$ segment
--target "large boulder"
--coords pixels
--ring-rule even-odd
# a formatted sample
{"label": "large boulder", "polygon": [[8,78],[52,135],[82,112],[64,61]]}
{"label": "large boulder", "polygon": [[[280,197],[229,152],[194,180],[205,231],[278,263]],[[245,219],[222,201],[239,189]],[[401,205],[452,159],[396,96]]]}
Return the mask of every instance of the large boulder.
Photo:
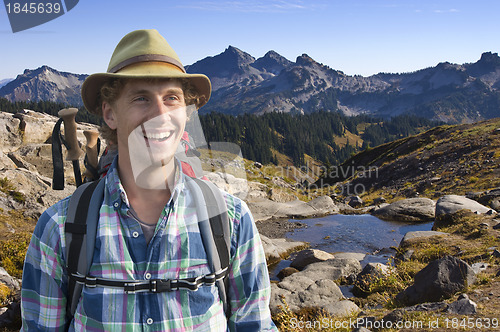
{"label": "large boulder", "polygon": [[295,242],[289,241],[285,239],[271,239],[263,235],[260,235],[264,250],[266,258],[268,264],[282,260],[286,256],[291,252],[299,248],[303,248],[307,244],[303,242]]}
{"label": "large boulder", "polygon": [[[283,298],[292,312],[305,308],[322,308],[331,315],[338,316],[348,316],[355,312],[359,311],[359,307],[351,301],[345,299],[340,289],[333,280],[325,279],[314,281],[310,279],[303,279],[291,290],[282,287],[278,284],[272,284],[271,290],[271,294],[270,308],[272,313],[278,313],[283,304]],[[289,277],[290,278],[297,274],[297,273]]]}
{"label": "large boulder", "polygon": [[297,311],[303,308],[312,307],[319,307],[324,309],[332,315],[341,316],[348,315],[360,309],[352,301],[345,300],[339,288],[333,280],[359,273],[361,266],[358,260],[352,259],[335,259],[309,264],[304,270],[291,274],[278,283],[273,283],[271,290],[272,293],[270,306],[273,313],[279,312],[280,308],[283,305],[282,296],[292,311]]}
{"label": "large boulder", "polygon": [[374,210],[372,214],[383,220],[395,221],[424,222],[433,221],[435,217],[435,203],[433,200],[426,198],[411,198],[402,200],[393,203]]}
{"label": "large boulder", "polygon": [[485,214],[491,210],[491,208],[485,206],[475,201],[464,196],[454,195],[447,195],[442,197],[437,201],[436,208],[436,218],[442,218],[447,215],[451,215],[461,210],[469,210],[474,213]]}
{"label": "large boulder", "polygon": [[446,299],[463,290],[468,286],[473,284],[476,280],[476,276],[473,270],[467,263],[460,259],[452,256],[445,256],[443,258],[433,261],[415,275],[414,280],[414,284],[410,286],[396,296],[396,300],[401,303],[410,305],[427,302],[435,302]]}
{"label": "large boulder", "polygon": [[449,235],[449,233],[442,232],[436,231],[414,231],[410,232],[407,232],[404,236],[400,243],[400,247],[404,247],[406,246],[413,240],[432,237],[435,236],[440,236],[445,237]]}
{"label": "large boulder", "polygon": [[318,262],[327,261],[325,260],[336,258],[332,254],[316,249],[305,249],[295,254],[290,266],[296,268],[300,270],[304,269],[307,265]]}
{"label": "large boulder", "polygon": [[274,218],[307,218],[329,214],[338,213],[338,208],[330,197],[325,196],[321,196],[309,202],[305,202],[297,199],[289,202],[275,202],[269,199],[256,199],[248,201],[248,205],[256,221],[262,221]]}

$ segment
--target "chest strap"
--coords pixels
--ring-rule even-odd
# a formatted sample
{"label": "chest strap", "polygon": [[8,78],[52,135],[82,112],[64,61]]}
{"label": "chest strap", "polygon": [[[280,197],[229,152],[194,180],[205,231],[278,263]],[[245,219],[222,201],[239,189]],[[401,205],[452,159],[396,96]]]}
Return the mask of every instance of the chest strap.
{"label": "chest strap", "polygon": [[126,293],[145,292],[159,293],[173,291],[181,289],[187,289],[192,291],[196,291],[203,285],[210,286],[215,285],[216,281],[223,279],[227,273],[228,269],[227,267],[214,273],[196,277],[180,279],[154,279],[141,281],[135,280],[117,280],[98,278],[91,276],[87,276],[77,273],[70,274],[71,276],[76,282],[92,288],[97,286],[101,287],[118,288],[123,289]]}

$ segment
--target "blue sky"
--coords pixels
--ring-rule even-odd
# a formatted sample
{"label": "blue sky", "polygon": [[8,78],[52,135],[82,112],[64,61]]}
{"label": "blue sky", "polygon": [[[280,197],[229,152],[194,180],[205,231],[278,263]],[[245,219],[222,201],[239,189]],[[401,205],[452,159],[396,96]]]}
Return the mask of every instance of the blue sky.
{"label": "blue sky", "polygon": [[164,0],[136,1],[122,0],[80,0],[76,7],[64,15],[40,26],[12,34],[5,7],[0,8],[0,79],[13,78],[25,70],[47,65],[61,71],[85,74],[105,71],[112,52],[118,41],[127,33],[135,29],[156,28],[174,48],[185,65],[191,64],[205,57],[222,53],[230,44],[258,58],[271,49],[293,61],[304,52],[317,61],[347,74],[368,76],[381,72],[408,72],[436,65],[440,62],[464,63],[477,61],[483,52],[490,51],[496,53],[500,51],[500,1],[496,0],[312,0],[206,0],[180,1]]}

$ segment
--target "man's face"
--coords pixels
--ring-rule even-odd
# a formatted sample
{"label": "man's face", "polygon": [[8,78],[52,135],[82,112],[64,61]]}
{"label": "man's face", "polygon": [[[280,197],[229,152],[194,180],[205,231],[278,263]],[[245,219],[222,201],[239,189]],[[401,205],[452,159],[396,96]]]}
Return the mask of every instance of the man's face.
{"label": "man's face", "polygon": [[133,167],[135,162],[158,166],[163,166],[173,163],[173,158],[184,131],[187,119],[186,108],[183,90],[180,82],[175,80],[163,81],[130,80],[124,87],[119,97],[113,104],[103,102],[103,116],[110,129],[117,129],[117,139],[119,155],[123,157],[129,157]]}

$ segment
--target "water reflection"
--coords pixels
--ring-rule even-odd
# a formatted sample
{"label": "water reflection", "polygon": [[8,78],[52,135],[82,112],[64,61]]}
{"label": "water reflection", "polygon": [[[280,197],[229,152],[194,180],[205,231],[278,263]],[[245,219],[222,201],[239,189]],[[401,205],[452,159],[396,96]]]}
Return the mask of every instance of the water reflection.
{"label": "water reflection", "polygon": [[338,215],[332,215],[320,218],[301,220],[301,222],[307,225],[307,228],[297,229],[293,232],[287,233],[286,237],[293,240],[309,242],[312,248],[321,250],[332,253],[341,252],[352,252],[369,254],[373,254],[383,249],[393,246],[398,246],[401,240],[407,232],[414,231],[422,231],[431,230],[432,223],[423,223],[389,222],[367,214],[363,215]]}

